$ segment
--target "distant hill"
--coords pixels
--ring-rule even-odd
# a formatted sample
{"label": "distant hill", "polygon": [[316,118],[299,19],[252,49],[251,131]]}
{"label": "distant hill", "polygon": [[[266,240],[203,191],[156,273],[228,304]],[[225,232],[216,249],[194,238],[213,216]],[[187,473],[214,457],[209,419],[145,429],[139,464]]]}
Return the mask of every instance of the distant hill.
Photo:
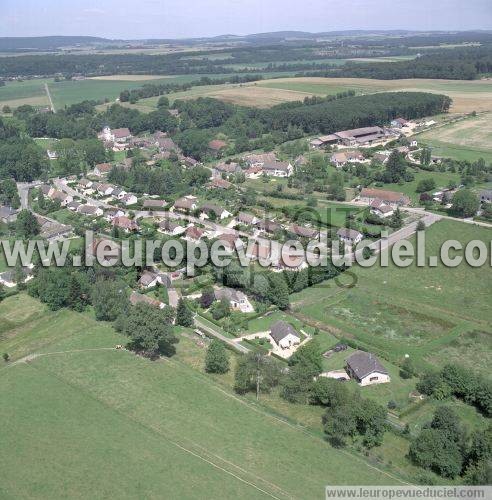
{"label": "distant hill", "polygon": [[98,37],[86,36],[44,36],[42,37],[0,37],[0,51],[14,51],[34,49],[35,50],[51,50],[63,47],[78,45],[89,45],[97,43],[108,43],[112,40]]}

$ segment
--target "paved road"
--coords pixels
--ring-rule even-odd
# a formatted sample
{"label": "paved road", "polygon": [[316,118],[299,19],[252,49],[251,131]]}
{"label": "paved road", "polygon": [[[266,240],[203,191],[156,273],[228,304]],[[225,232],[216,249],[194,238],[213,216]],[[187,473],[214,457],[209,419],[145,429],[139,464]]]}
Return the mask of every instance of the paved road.
{"label": "paved road", "polygon": [[29,183],[22,183],[18,182],[17,185],[18,193],[20,198],[21,208],[24,209],[29,209],[29,189],[33,187],[37,187],[42,184],[41,181],[37,181]]}
{"label": "paved road", "polygon": [[250,350],[244,346],[234,341],[233,339],[226,337],[217,331],[207,324],[205,324],[197,314],[194,318],[195,325],[197,329],[201,330],[205,333],[210,335],[218,339],[227,344],[239,352],[244,353],[248,353]]}

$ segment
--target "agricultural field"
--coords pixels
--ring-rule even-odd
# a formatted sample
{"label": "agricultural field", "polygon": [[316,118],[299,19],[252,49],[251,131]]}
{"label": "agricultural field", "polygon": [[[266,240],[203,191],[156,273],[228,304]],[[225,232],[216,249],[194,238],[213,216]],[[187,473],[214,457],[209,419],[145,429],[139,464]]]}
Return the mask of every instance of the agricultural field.
{"label": "agricultural field", "polygon": [[52,79],[38,79],[34,80],[26,80],[21,82],[17,81],[10,81],[6,82],[5,86],[0,87],[0,113],[2,107],[7,105],[13,108],[26,104],[34,106],[48,106],[49,102],[45,91],[44,84],[53,81]]}
{"label": "agricultural field", "polygon": [[[472,268],[465,264],[455,268],[447,268],[440,263],[437,267],[417,267],[415,263],[409,268],[399,268],[390,262],[388,267],[355,268],[338,280],[332,280],[294,295],[291,299],[293,314],[299,319],[311,325],[318,325],[338,337],[354,339],[374,352],[383,354],[389,360],[400,362],[405,354],[410,354],[421,368],[441,365],[443,349],[457,349],[461,342],[472,342],[468,336],[474,331],[491,333],[490,328],[491,321],[490,302],[492,277],[490,267]],[[489,242],[492,235],[491,230],[448,220],[436,223],[426,230],[426,255],[439,255],[440,244],[451,237],[464,243],[476,239]],[[463,364],[476,362],[473,350],[460,351]]]}
{"label": "agricultural field", "polygon": [[170,497],[193,498],[198,490],[219,498],[234,496],[238,498],[289,497],[311,498],[321,496],[326,483],[348,483],[356,477],[366,484],[395,484],[401,480],[349,452],[332,449],[322,437],[280,418],[246,398],[239,398],[207,375],[183,362],[186,352],[170,359],[152,362],[113,347],[124,340],[108,325],[96,322],[89,313],[79,314],[67,310],[52,312],[35,300],[21,294],[4,300],[0,305],[1,324],[0,351],[10,353],[12,361],[0,368],[0,381],[3,457],[0,461],[4,477],[1,487],[2,495],[43,498],[97,496],[102,492],[122,498],[159,497],[164,490]]}
{"label": "agricultural field", "polygon": [[416,136],[419,141],[431,146],[434,155],[455,158],[459,160],[467,160],[474,161],[480,158],[484,158],[488,162],[492,161],[492,113],[484,113],[473,117],[468,117],[464,119],[450,124],[437,127]]}

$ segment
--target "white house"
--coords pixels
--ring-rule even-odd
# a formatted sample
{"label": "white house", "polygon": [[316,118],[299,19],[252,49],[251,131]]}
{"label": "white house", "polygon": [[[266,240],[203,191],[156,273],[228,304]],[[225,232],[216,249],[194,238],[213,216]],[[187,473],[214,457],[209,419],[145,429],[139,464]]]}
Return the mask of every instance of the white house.
{"label": "white house", "polygon": [[102,216],[104,212],[103,211],[100,207],[98,207],[91,205],[81,205],[77,208],[77,212],[82,214],[84,215],[97,217]]}
{"label": "white house", "polygon": [[270,335],[273,340],[277,345],[283,349],[287,349],[291,347],[300,343],[300,336],[297,332],[292,325],[284,321],[280,320],[273,324],[270,328]]}
{"label": "white house", "polygon": [[126,193],[121,199],[120,197],[120,200],[123,204],[127,206],[136,204],[138,202],[138,198],[134,195],[130,193]]}
{"label": "white house", "polygon": [[231,216],[232,214],[223,208],[217,205],[213,204],[205,204],[201,207],[201,211],[200,218],[203,219],[208,219],[214,215],[216,219],[222,220],[227,218]]}
{"label": "white house", "polygon": [[356,380],[359,385],[364,386],[391,382],[390,381],[390,377],[387,371],[374,354],[361,351],[355,351],[346,361],[346,370],[349,375]]}
{"label": "white house", "polygon": [[348,228],[341,228],[337,231],[337,235],[342,242],[349,245],[354,245],[360,242],[363,238],[363,234],[356,230]]}
{"label": "white house", "polygon": [[162,233],[170,235],[175,236],[182,234],[186,231],[186,227],[180,225],[174,222],[169,219],[165,219],[159,223],[158,231]]}
{"label": "white house", "polygon": [[224,299],[228,301],[232,309],[238,310],[244,313],[254,312],[254,309],[247,296],[243,292],[230,288],[222,288],[214,291],[214,295],[216,300],[220,300]]}
{"label": "white house", "polygon": [[289,162],[285,162],[275,161],[274,162],[268,161],[263,164],[262,169],[265,174],[269,176],[278,177],[290,177],[293,172],[293,166]]}
{"label": "white house", "polygon": [[112,194],[114,190],[113,186],[112,186],[108,184],[98,184],[96,189],[99,194],[101,195],[108,196]]}
{"label": "white house", "polygon": [[360,163],[365,161],[364,157],[361,152],[355,151],[346,151],[344,152],[336,152],[332,154],[330,158],[330,162],[337,168],[341,168],[348,163]]}
{"label": "white house", "polygon": [[120,200],[126,196],[127,194],[127,193],[123,188],[117,187],[115,188],[114,188],[112,193],[111,194],[113,197],[119,200]]}
{"label": "white house", "polygon": [[376,199],[371,202],[370,207],[370,213],[382,218],[386,218],[392,216],[394,213],[394,208],[390,205],[385,204],[382,200]]}

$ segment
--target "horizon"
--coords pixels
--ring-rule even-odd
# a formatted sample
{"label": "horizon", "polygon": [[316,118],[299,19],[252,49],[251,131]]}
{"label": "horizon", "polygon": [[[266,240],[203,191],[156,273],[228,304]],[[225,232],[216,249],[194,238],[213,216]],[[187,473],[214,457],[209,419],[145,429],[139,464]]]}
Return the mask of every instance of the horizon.
{"label": "horizon", "polygon": [[[471,0],[464,10],[458,0],[439,0],[430,5],[424,0],[418,0],[412,3],[402,1],[376,0],[369,2],[362,0],[350,0],[344,3],[342,10],[334,0],[311,0],[302,4],[290,1],[271,0],[267,3],[260,0],[250,0],[246,2],[231,2],[227,0],[210,0],[206,2],[193,2],[177,7],[167,0],[142,0],[137,8],[127,0],[107,0],[103,6],[93,0],[75,0],[69,4],[62,5],[53,0],[47,0],[41,4],[31,0],[5,0],[3,8],[4,29],[0,33],[0,37],[85,36],[125,40],[208,38],[227,35],[242,36],[253,34],[292,31],[319,33],[338,31],[390,31],[395,30],[416,31],[471,31],[492,29],[492,8],[488,0]],[[78,36],[72,33],[85,33]]]}

